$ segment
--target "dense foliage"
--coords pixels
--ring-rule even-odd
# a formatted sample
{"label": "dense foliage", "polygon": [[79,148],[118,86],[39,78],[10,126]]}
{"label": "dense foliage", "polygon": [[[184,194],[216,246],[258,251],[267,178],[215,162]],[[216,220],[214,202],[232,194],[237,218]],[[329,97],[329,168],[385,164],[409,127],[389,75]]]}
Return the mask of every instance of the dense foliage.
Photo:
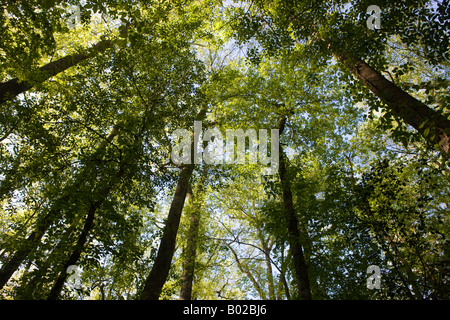
{"label": "dense foliage", "polygon": [[[56,0],[16,1],[0,0],[0,298],[6,299],[450,299],[450,192],[449,23],[448,1],[318,1],[120,0],[76,2]],[[228,129],[279,129],[279,164],[275,175],[262,175],[262,162],[250,163],[249,141],[244,164],[223,162],[175,164],[171,158],[175,129],[186,129],[193,134],[195,121],[202,121],[203,130],[215,128],[225,137]],[[381,29],[370,30],[366,25],[369,4],[381,8]],[[379,266],[382,284],[378,290],[367,288],[368,266]],[[67,270],[71,265],[81,269],[78,286]],[[218,135],[210,144],[203,142],[203,150],[219,149]],[[73,6],[78,6],[81,16],[74,20]]]}

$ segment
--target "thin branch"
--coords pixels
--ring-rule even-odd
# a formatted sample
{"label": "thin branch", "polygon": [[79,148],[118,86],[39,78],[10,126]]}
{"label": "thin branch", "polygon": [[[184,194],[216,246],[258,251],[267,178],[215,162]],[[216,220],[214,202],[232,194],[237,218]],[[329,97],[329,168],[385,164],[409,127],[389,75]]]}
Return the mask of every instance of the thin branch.
{"label": "thin branch", "polygon": [[[236,243],[240,245],[245,245],[250,246],[259,250],[265,255],[266,255],[266,252],[261,248],[256,245],[249,243],[243,242],[236,239],[219,238],[213,237],[206,237],[210,240],[215,240],[224,242],[227,246],[233,243]],[[277,266],[276,262],[271,259],[270,254],[268,257],[270,261],[277,269],[277,270],[281,272],[281,269]]]}

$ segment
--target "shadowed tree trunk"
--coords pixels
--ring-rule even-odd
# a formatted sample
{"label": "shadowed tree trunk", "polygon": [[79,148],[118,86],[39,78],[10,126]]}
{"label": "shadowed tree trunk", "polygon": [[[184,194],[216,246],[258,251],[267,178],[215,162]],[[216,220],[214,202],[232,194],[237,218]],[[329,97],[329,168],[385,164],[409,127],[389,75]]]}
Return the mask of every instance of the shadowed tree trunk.
{"label": "shadowed tree trunk", "polygon": [[70,226],[67,229],[61,239],[48,256],[45,262],[38,263],[40,266],[38,270],[34,270],[35,274],[29,281],[20,286],[26,290],[18,290],[18,294],[17,296],[19,300],[41,299],[42,297],[35,293],[42,292],[43,287],[45,284],[45,279],[47,272],[51,265],[51,261],[57,261],[58,257],[61,252],[65,252],[67,245],[73,237],[76,230],[79,220],[74,219]]}
{"label": "shadowed tree trunk", "polygon": [[[94,225],[94,220],[96,216],[96,213],[108,197],[111,191],[114,187],[123,177],[126,172],[126,180],[129,181],[132,179],[134,172],[125,169],[135,158],[135,152],[130,152],[128,156],[121,161],[118,171],[109,181],[105,180],[99,184],[103,188],[99,190],[94,199],[90,199],[90,203],[88,213],[82,230],[75,246],[71,254],[63,266],[56,281],[49,294],[48,300],[54,300],[58,299],[68,275],[66,271],[69,266],[76,265],[83,251],[88,240],[88,236]],[[135,137],[134,145],[139,145],[142,137],[141,133],[137,133]],[[145,127],[146,119],[144,116],[143,127]]]}
{"label": "shadowed tree trunk", "polygon": [[[149,275],[146,280],[140,296],[140,300],[158,300],[168,275],[171,266],[171,262],[175,251],[176,241],[176,237],[178,232],[181,216],[189,186],[189,182],[195,167],[193,163],[195,159],[191,158],[191,164],[185,164],[181,166],[181,170],[178,182],[176,187],[174,196],[171,204],[156,258]],[[198,113],[196,120],[201,121],[206,117],[207,106],[204,106]],[[194,143],[194,137],[192,137],[191,150],[198,147]],[[195,151],[190,154],[194,155]]]}
{"label": "shadowed tree trunk", "polygon": [[75,246],[74,250],[66,262],[63,266],[61,271],[56,281],[51,290],[47,299],[50,300],[56,300],[59,296],[63,287],[64,283],[67,278],[67,268],[72,265],[76,265],[77,262],[82,252],[87,241],[88,235],[93,226],[94,219],[96,211],[101,203],[95,202],[97,203],[91,203],[87,217],[83,228]]}
{"label": "shadowed tree trunk", "polygon": [[[44,234],[49,226],[56,218],[60,212],[60,207],[54,206],[49,212],[37,220],[35,228],[31,234],[24,240],[20,247],[12,256],[2,267],[0,271],[0,290],[6,284],[14,273],[20,266],[30,253],[35,250]],[[57,205],[69,201],[70,197],[67,195],[60,198]]]}
{"label": "shadowed tree trunk", "polygon": [[[85,60],[94,56],[104,51],[112,46],[113,42],[112,40],[102,40],[93,46],[84,53],[80,53],[72,54],[51,62],[39,68],[36,72],[40,75],[38,83],[41,83],[62,72],[69,68],[74,66]],[[17,78],[14,78],[0,84],[0,104],[1,104],[17,96],[21,93],[25,92],[34,87],[37,83],[26,81],[21,81]],[[127,34],[128,26],[122,29],[120,33],[122,37]]]}
{"label": "shadowed tree trunk", "polygon": [[124,169],[122,165],[117,174],[114,181],[112,181],[110,185],[103,189],[100,194],[101,198],[94,202],[91,202],[85,222],[76,244],[74,248],[72,253],[63,266],[61,271],[57,279],[48,296],[48,300],[55,300],[59,298],[60,294],[68,275],[66,271],[68,267],[72,265],[76,265],[83,251],[88,239],[88,236],[94,225],[94,221],[96,213],[103,203],[107,198],[114,184],[120,180],[124,173]]}
{"label": "shadowed tree trunk", "polygon": [[405,123],[410,125],[414,128],[428,141],[435,145],[447,158],[450,154],[449,145],[450,129],[450,121],[444,116],[413,97],[390,81],[369,65],[360,59],[351,58],[344,54],[335,54],[338,60],[342,63],[359,79],[378,97],[387,104],[395,114],[402,118]]}
{"label": "shadowed tree trunk", "polygon": [[[292,192],[291,191],[290,182],[287,176],[286,167],[286,159],[280,143],[279,154],[280,152],[279,171],[282,189],[285,217],[287,223],[288,239],[294,262],[295,274],[298,292],[298,298],[308,300],[312,298],[311,293],[307,267],[303,252],[300,235],[298,220],[294,209]],[[286,119],[286,117],[282,117],[279,124],[280,136],[284,130]]]}
{"label": "shadowed tree trunk", "polygon": [[186,247],[184,252],[184,256],[182,282],[180,293],[180,300],[192,300],[192,290],[195,271],[195,264],[197,249],[197,245],[199,229],[202,201],[202,194],[207,173],[207,165],[203,169],[201,181],[198,184],[197,189],[194,194],[190,188],[188,190],[190,197],[189,201],[191,205],[189,206],[190,212],[190,222]]}
{"label": "shadowed tree trunk", "polygon": [[180,175],[170,209],[156,258],[150,273],[145,282],[145,285],[140,297],[143,300],[157,300],[159,297],[163,286],[166,281],[170,268],[174,252],[175,252],[176,238],[178,230],[182,211],[187,193],[189,182],[193,172],[194,166],[193,164],[183,165]]}

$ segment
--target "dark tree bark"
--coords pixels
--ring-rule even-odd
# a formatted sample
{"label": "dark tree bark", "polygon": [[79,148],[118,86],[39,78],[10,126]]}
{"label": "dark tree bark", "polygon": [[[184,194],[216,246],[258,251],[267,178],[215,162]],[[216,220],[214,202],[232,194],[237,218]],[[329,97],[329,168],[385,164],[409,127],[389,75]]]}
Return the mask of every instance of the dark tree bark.
{"label": "dark tree bark", "polygon": [[[45,277],[51,265],[51,261],[57,261],[58,257],[63,252],[65,252],[67,245],[71,239],[73,239],[76,229],[76,227],[79,221],[75,219],[71,224],[66,230],[61,239],[49,255],[45,262],[40,262],[39,265],[40,265],[39,269],[34,271],[35,275],[27,282],[22,284],[20,289],[18,290],[17,295],[18,299],[21,300],[42,299],[42,297],[36,293],[42,292],[42,288],[45,284]],[[23,286],[24,290],[21,290]]]}
{"label": "dark tree bark", "polygon": [[[192,290],[195,267],[196,243],[197,238],[198,234],[199,218],[199,212],[196,211],[195,208],[191,208],[190,216],[189,218],[190,222],[189,227],[187,238],[187,243],[184,252],[183,271],[181,281],[182,281],[179,300],[192,300]],[[189,186],[187,194],[188,200],[190,202],[194,202],[192,189]]]}
{"label": "dark tree bark", "polygon": [[180,293],[180,300],[192,300],[192,290],[195,271],[195,264],[197,248],[201,210],[202,205],[201,194],[202,194],[207,173],[207,167],[205,166],[203,171],[201,180],[198,185],[195,195],[189,187],[188,192],[190,197],[189,201],[191,205],[190,208],[190,222],[186,247],[184,253],[183,271],[182,278],[182,283]]}
{"label": "dark tree bark", "polygon": [[[149,275],[146,280],[140,296],[140,300],[158,300],[167,277],[171,266],[171,262],[175,251],[176,242],[176,238],[185,201],[190,181],[194,168],[194,159],[192,158],[191,164],[186,164],[182,166],[179,178],[171,205],[161,241],[159,246],[157,255]],[[206,117],[207,106],[203,106],[199,112],[196,120],[202,120]],[[191,149],[196,148],[193,142],[195,140],[192,135]],[[194,155],[195,151],[190,154]]]}
{"label": "dark tree bark", "polygon": [[145,285],[140,297],[143,300],[157,300],[159,297],[164,284],[166,281],[170,268],[172,259],[175,251],[176,239],[182,212],[188,188],[190,178],[191,178],[194,168],[193,164],[183,166],[182,168],[173,199],[171,205],[165,227],[156,258],[150,273],[145,282]]}
{"label": "dark tree bark", "polygon": [[388,105],[395,114],[402,118],[405,123],[410,125],[414,128],[428,141],[434,145],[438,145],[441,152],[448,157],[450,154],[449,146],[450,128],[450,121],[441,114],[413,97],[390,81],[369,65],[360,59],[351,58],[344,54],[335,54],[339,61],[343,64],[359,79],[378,97]]}
{"label": "dark tree bark", "polygon": [[66,271],[68,267],[72,265],[76,265],[79,258],[82,252],[87,241],[88,235],[93,226],[94,221],[95,213],[100,203],[91,203],[87,217],[83,228],[72,253],[63,266],[62,270],[59,275],[48,296],[47,300],[55,300],[59,297],[64,284],[67,278],[67,274]]}
{"label": "dark tree bark", "polygon": [[[84,53],[80,53],[69,55],[47,64],[39,68],[36,72],[40,74],[39,83],[41,83],[62,72],[69,68],[78,64],[83,61],[100,53],[111,47],[114,42],[111,40],[101,40]],[[8,100],[12,99],[21,93],[25,92],[34,87],[36,83],[25,81],[21,82],[18,78],[14,78],[0,84],[0,104],[2,104]],[[122,36],[126,35],[128,29],[128,25],[120,31]]]}
{"label": "dark tree bark", "polygon": [[[285,213],[285,218],[287,223],[288,239],[294,262],[295,274],[298,292],[298,297],[301,299],[308,300],[312,299],[309,280],[307,267],[303,252],[300,235],[298,220],[294,209],[293,200],[289,179],[288,180],[286,169],[286,159],[280,143],[280,151],[279,171],[282,189],[283,198]],[[286,120],[286,116],[281,118],[279,127],[280,133],[280,137],[284,129]]]}
{"label": "dark tree bark", "polygon": [[116,176],[114,181],[111,182],[109,186],[105,187],[100,193],[100,198],[96,201],[91,201],[87,216],[82,230],[80,234],[76,244],[71,254],[67,260],[64,264],[62,270],[59,275],[57,279],[48,296],[48,300],[55,300],[59,298],[62,289],[65,282],[67,278],[67,268],[72,265],[76,265],[84,249],[88,239],[88,236],[94,225],[94,221],[97,211],[101,206],[107,198],[115,183],[118,182],[124,173],[123,163]]}

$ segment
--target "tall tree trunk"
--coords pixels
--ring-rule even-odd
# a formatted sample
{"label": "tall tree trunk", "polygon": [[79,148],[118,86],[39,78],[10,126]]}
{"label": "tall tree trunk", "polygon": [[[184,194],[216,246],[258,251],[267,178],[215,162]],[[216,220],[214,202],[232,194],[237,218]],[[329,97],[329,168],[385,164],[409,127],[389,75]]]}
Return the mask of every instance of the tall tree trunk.
{"label": "tall tree trunk", "polygon": [[[188,206],[190,210],[189,222],[190,222],[188,231],[186,247],[183,252],[184,256],[183,267],[183,271],[181,281],[182,281],[179,300],[192,300],[192,289],[194,273],[194,268],[196,249],[196,240],[198,232],[199,220],[199,213],[194,208],[194,204]],[[192,187],[188,187],[187,196],[190,205],[193,200],[193,192],[191,188]]]}
{"label": "tall tree trunk", "polygon": [[[298,298],[308,300],[312,298],[311,293],[307,267],[300,239],[299,223],[294,209],[293,200],[290,184],[286,171],[286,161],[283,150],[280,143],[280,152],[279,171],[282,189],[285,214],[287,224],[288,238],[289,244],[292,251],[298,292]],[[279,130],[281,135],[285,127],[286,117],[282,117],[280,120]]]}
{"label": "tall tree trunk", "polygon": [[94,219],[96,211],[100,204],[101,203],[95,202],[97,203],[91,203],[85,223],[74,249],[72,253],[63,266],[61,271],[57,279],[48,296],[47,300],[54,300],[58,299],[62,289],[65,281],[67,277],[66,271],[68,267],[72,265],[76,265],[79,258],[80,257],[86,243],[88,235],[93,226]]}
{"label": "tall tree trunk", "polygon": [[[145,282],[145,284],[140,296],[140,300],[158,300],[167,277],[171,266],[171,262],[175,251],[176,241],[180,220],[190,181],[194,168],[195,159],[191,158],[191,164],[182,165],[179,178],[166,222],[166,223],[156,257],[150,273]],[[201,121],[205,118],[207,109],[207,104],[201,108],[195,120]],[[191,149],[199,147],[194,144],[194,134],[192,137]],[[197,152],[191,152],[193,156]]]}
{"label": "tall tree trunk", "polygon": [[181,215],[187,192],[190,178],[191,178],[194,168],[193,164],[183,165],[180,175],[170,209],[156,258],[150,273],[145,282],[145,285],[140,297],[143,300],[157,300],[161,293],[161,291],[166,280],[170,269],[171,263],[175,250],[176,241]]}
{"label": "tall tree trunk", "polygon": [[48,300],[54,300],[58,299],[62,289],[65,281],[67,277],[66,271],[68,267],[72,265],[76,265],[83,251],[88,238],[90,232],[94,225],[94,219],[97,211],[103,203],[107,198],[115,183],[117,183],[124,174],[124,164],[122,164],[116,176],[112,179],[115,179],[99,193],[100,197],[97,201],[91,201],[87,216],[82,230],[75,246],[72,253],[63,266],[62,270],[59,275],[57,279],[48,296]]}
{"label": "tall tree trunk", "polygon": [[[121,162],[117,174],[109,181],[105,180],[104,182],[99,184],[102,188],[97,195],[96,199],[91,199],[87,217],[86,218],[85,223],[72,253],[64,264],[54,285],[51,290],[47,299],[50,300],[55,300],[59,298],[62,289],[67,277],[67,268],[72,265],[76,265],[83,251],[88,239],[88,236],[94,225],[95,216],[97,211],[106,200],[111,191],[124,175],[126,166],[130,163],[129,159],[133,159],[134,155],[131,151],[131,156],[129,156]],[[141,133],[138,133],[135,137],[134,143],[137,144],[141,137]],[[133,173],[128,173],[126,178],[132,178]],[[145,126],[145,119],[143,124]]]}
{"label": "tall tree trunk", "polygon": [[[62,72],[69,68],[78,64],[83,61],[100,53],[111,47],[114,42],[111,40],[102,40],[83,53],[72,54],[51,62],[39,68],[36,72],[40,74],[39,83],[41,83]],[[36,83],[25,81],[20,81],[18,78],[14,78],[0,84],[0,104],[1,104],[34,87]],[[123,36],[127,34],[128,26],[121,30],[120,34]]]}
{"label": "tall tree trunk", "polygon": [[390,81],[373,68],[368,64],[360,59],[355,58],[351,58],[344,54],[340,53],[334,55],[342,63],[359,79],[377,96],[387,104],[395,114],[399,116],[408,124],[417,130],[424,138],[435,146],[439,146],[439,149],[447,158],[450,154],[450,143],[449,139],[450,135],[450,121],[444,116],[413,97]]}
{"label": "tall tree trunk", "polygon": [[192,290],[195,271],[195,265],[199,227],[202,203],[202,195],[207,174],[207,166],[205,166],[202,173],[202,177],[194,194],[190,188],[188,190],[190,197],[189,201],[191,205],[190,208],[190,222],[186,247],[184,253],[183,271],[182,278],[182,283],[180,293],[180,300],[192,300]]}
{"label": "tall tree trunk", "polygon": [[[46,231],[57,218],[61,211],[61,207],[67,204],[72,199],[73,191],[74,189],[78,189],[87,179],[91,179],[91,167],[85,167],[83,171],[78,175],[74,183],[63,190],[63,195],[54,204],[47,213],[37,220],[35,228],[9,260],[8,262],[3,265],[0,271],[0,290],[7,283],[10,278],[30,253],[36,249]],[[110,134],[94,153],[91,159],[98,159],[103,153],[106,147],[118,133],[119,129],[116,125]]]}

